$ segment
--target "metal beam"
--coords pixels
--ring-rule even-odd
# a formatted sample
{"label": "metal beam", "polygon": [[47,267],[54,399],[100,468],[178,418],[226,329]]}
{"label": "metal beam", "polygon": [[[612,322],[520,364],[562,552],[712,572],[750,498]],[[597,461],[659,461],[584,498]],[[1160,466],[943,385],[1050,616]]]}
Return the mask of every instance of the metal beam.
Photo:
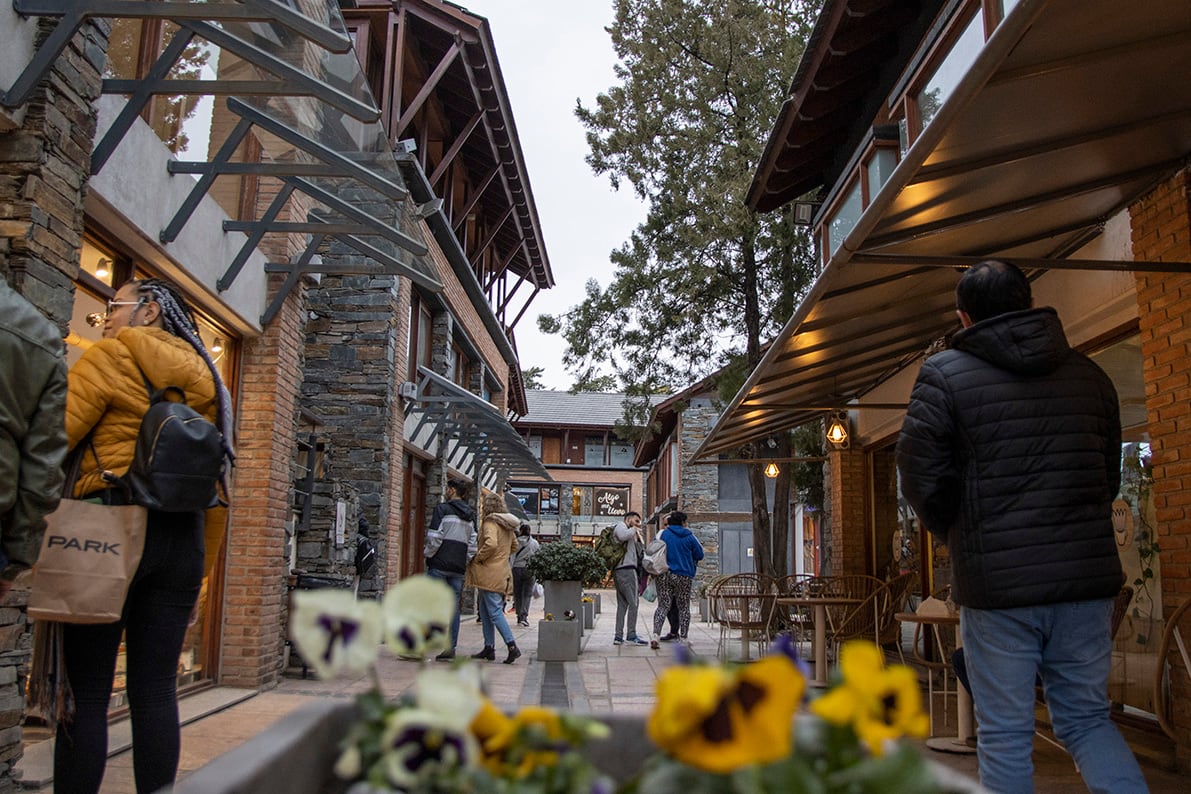
{"label": "metal beam", "polygon": [[[261,227],[250,234],[231,263],[216,283],[217,290],[221,292],[226,291],[232,284],[250,255],[254,251],[266,232],[267,227]],[[262,216],[262,222],[270,222],[276,219],[288,200],[294,189],[293,185],[283,184],[271,203]],[[242,119],[241,123],[247,121]]]}
{"label": "metal beam", "polygon": [[309,264],[324,239],[324,235],[317,234],[312,236],[306,248],[298,259],[259,320],[262,327],[266,327],[280,309],[293,287],[297,285],[303,273],[303,268]]}
{"label": "metal beam", "polygon": [[230,96],[226,101],[228,109],[240,116],[250,120],[259,127],[327,163],[339,167],[346,175],[366,184],[392,199],[404,199],[408,193],[405,188],[385,176],[358,163],[341,153],[300,133],[243,101]]}
{"label": "metal beam", "polygon": [[[374,227],[372,233],[384,237],[400,247],[417,256],[425,256],[430,251],[425,244],[405,234],[397,228],[352,204],[327,190],[299,177],[288,177],[283,181],[293,185],[304,193],[353,220]],[[400,204],[396,207],[400,214]]]}

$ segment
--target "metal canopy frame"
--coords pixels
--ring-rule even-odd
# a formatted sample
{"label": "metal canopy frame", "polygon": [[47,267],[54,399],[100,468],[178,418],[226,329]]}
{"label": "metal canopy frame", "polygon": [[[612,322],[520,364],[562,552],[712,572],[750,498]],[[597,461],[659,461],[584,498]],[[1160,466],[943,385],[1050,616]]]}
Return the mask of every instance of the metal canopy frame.
{"label": "metal canopy frame", "polygon": [[520,435],[493,405],[424,367],[418,367],[418,395],[407,415],[406,438],[424,448],[439,444],[438,452],[448,464],[461,471],[481,467],[484,471],[481,484],[494,490],[510,479],[552,482],[553,479]]}
{"label": "metal canopy frame", "polygon": [[[419,260],[429,254],[416,219],[404,217],[408,193],[379,119],[381,111],[369,93],[336,2],[327,0],[324,15],[318,4],[304,5],[301,12],[285,0],[257,0],[197,2],[138,0],[11,0],[17,13],[61,18],[0,102],[11,107],[26,102],[37,83],[44,78],[83,24],[93,18],[160,19],[178,26],[142,79],[104,79],[102,93],[129,97],[92,152],[92,173],[99,173],[154,96],[221,95],[236,122],[207,162],[170,161],[168,173],[196,175],[195,184],[158,236],[162,243],[175,241],[220,175],[270,177],[281,181],[279,192],[258,219],[224,221],[224,232],[244,232],[245,240],[215,286],[226,292],[267,233],[306,233],[308,243],[291,262],[268,262],[266,272],[286,274],[284,285],[260,319],[262,326],[272,321],[288,293],[307,272],[404,275],[431,293],[444,288],[429,262]],[[222,79],[168,79],[196,38],[204,40],[220,52]],[[286,157],[273,155],[265,162],[235,162],[233,158],[255,126],[264,145],[291,147]],[[361,260],[323,265],[318,248],[334,240],[354,251]],[[281,219],[288,201],[301,195],[300,219]]]}
{"label": "metal canopy frame", "polygon": [[[1181,78],[1191,69],[1191,51],[1184,45],[1191,33],[1185,0],[1151,0],[1143,11],[1108,0],[1022,0],[1004,17],[958,83],[835,250],[821,275],[693,456],[707,461],[772,433],[802,425],[833,407],[867,410],[898,410],[897,404],[870,404],[862,399],[958,328],[953,293],[961,269],[985,258],[1004,259],[1035,275],[1051,270],[1191,273],[1191,263],[1072,258],[1102,231],[1105,223],[1185,164],[1191,149],[1191,84]],[[823,173],[826,156],[781,170],[773,165],[803,145],[801,136],[823,136],[826,152],[843,144],[849,133],[809,123],[802,131],[789,106],[776,126],[749,197],[764,210],[763,196],[784,196],[788,185]],[[819,85],[812,68],[796,77],[795,92]],[[841,14],[864,0],[838,0],[824,7]],[[867,24],[862,15],[846,16],[850,26]]]}

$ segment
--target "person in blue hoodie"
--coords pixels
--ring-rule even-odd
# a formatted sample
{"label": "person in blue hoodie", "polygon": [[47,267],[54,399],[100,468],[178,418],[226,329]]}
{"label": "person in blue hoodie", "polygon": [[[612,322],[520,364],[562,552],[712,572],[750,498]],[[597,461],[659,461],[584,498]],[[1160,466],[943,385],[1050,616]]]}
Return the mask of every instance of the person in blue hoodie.
{"label": "person in blue hoodie", "polygon": [[666,559],[669,569],[667,573],[655,577],[658,599],[654,617],[654,633],[659,636],[672,603],[677,604],[679,619],[678,631],[681,640],[687,640],[690,620],[690,600],[697,563],[704,558],[704,551],[700,542],[686,526],[687,516],[683,511],[674,511],[668,518],[668,526],[657,536],[666,543]]}
{"label": "person in blue hoodie", "polygon": [[467,565],[476,554],[477,546],[477,532],[474,521],[475,511],[466,500],[469,485],[459,480],[448,480],[445,500],[434,508],[424,547],[427,575],[445,581],[456,593],[456,607],[451,626],[451,648],[435,657],[441,661],[454,660],[459,631],[459,600],[462,593]]}

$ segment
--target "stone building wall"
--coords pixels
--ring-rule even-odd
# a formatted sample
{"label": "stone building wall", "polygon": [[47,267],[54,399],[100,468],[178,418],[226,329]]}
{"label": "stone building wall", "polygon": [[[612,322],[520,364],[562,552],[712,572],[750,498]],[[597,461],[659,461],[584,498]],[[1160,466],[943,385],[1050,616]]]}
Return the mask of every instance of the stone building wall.
{"label": "stone building wall", "polygon": [[703,545],[705,557],[698,567],[694,587],[697,594],[699,587],[719,574],[719,467],[715,465],[691,464],[694,453],[706,437],[718,413],[707,398],[694,398],[680,416],[677,429],[680,449],[680,477],[678,495],[678,509],[688,514],[688,527]]}
{"label": "stone building wall", "polygon": [[[1140,273],[1136,277],[1140,331],[1149,431],[1152,443],[1155,512],[1162,567],[1162,599],[1166,618],[1187,598],[1191,576],[1191,456],[1191,276],[1182,274]],[[1133,254],[1136,260],[1191,262],[1191,169],[1183,169],[1130,208]],[[1176,730],[1177,755],[1181,769],[1191,770],[1191,675],[1174,653],[1167,657],[1171,660],[1171,717]]]}
{"label": "stone building wall", "polygon": [[[307,291],[304,378],[301,389],[302,405],[325,422],[319,433],[329,444],[323,481],[316,489],[311,514],[311,524],[298,548],[302,568],[328,571],[349,578],[354,577],[354,548],[359,516],[372,527],[390,527],[390,514],[400,514],[400,504],[393,504],[393,481],[401,481],[403,458],[400,441],[403,436],[393,425],[404,426],[404,414],[395,390],[407,373],[397,368],[398,327],[409,315],[401,316],[398,276],[349,275],[324,277]],[[358,503],[358,515],[348,516],[342,543],[336,544],[334,533],[338,505],[344,501]],[[388,533],[375,533],[379,560],[387,560]],[[376,576],[361,584],[361,592],[376,592],[383,569],[379,564]]]}
{"label": "stone building wall", "polygon": [[[71,315],[84,226],[83,207],[97,117],[94,102],[99,96],[110,25],[105,20],[84,24],[56,62],[50,74],[34,89],[19,126],[0,133],[0,276],[66,332]],[[26,618],[27,587],[16,587],[0,603],[0,793],[17,789],[11,770],[23,755],[22,728],[25,686],[31,652],[31,627]],[[38,46],[58,22],[54,18],[38,22]]]}

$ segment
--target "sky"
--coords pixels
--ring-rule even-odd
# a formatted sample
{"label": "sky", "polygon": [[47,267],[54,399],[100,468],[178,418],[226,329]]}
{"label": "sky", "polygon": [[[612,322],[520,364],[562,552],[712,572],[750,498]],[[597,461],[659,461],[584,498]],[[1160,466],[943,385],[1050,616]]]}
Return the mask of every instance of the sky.
{"label": "sky", "polygon": [[595,176],[584,159],[588,151],[584,129],[573,113],[577,98],[590,107],[599,93],[614,85],[613,65],[616,57],[604,28],[612,20],[612,0],[455,0],[470,11],[488,19],[519,138],[548,255],[556,285],[538,294],[514,329],[522,369],[543,367],[542,382],[549,389],[568,389],[575,380],[561,365],[565,344],[561,336],[542,334],[537,327],[538,314],[563,312],[583,300],[585,282],[592,277],[607,287],[614,273],[608,254],[628,239],[633,229],[645,218],[646,208],[627,185],[613,191],[607,176]]}

